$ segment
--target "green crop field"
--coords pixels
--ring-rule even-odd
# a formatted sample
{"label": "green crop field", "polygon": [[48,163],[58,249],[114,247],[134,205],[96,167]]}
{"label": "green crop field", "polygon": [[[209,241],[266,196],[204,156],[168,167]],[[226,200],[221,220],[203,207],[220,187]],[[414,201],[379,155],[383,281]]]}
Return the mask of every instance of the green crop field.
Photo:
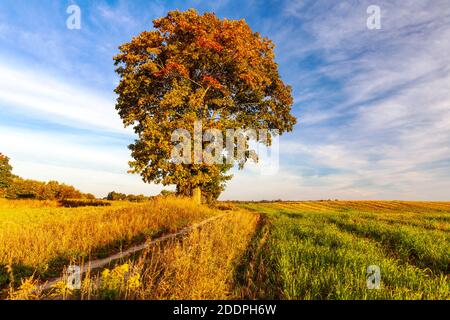
{"label": "green crop field", "polygon": [[[450,203],[368,201],[317,201],[319,202],[257,203],[240,204],[241,207],[262,213],[264,218],[255,243],[255,251],[249,259],[253,269],[248,271],[245,281],[251,289],[248,297],[259,298],[304,299],[449,299]],[[379,289],[368,289],[367,282],[368,277],[367,268],[374,265],[379,267],[381,279]]]}

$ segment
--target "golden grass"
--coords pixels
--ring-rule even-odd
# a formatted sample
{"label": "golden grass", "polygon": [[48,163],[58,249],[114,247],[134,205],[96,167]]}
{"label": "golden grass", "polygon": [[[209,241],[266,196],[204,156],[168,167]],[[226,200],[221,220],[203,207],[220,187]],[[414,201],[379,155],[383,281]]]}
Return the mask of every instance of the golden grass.
{"label": "golden grass", "polygon": [[54,200],[34,200],[30,199],[18,200],[10,200],[2,198],[0,198],[0,212],[5,211],[5,209],[30,208],[40,208],[57,207],[59,206],[58,201]]}
{"label": "golden grass", "polygon": [[125,284],[120,287],[110,285],[111,279],[107,280],[110,272],[103,272],[96,283],[101,283],[100,287],[96,287],[91,297],[102,298],[149,299],[227,299],[234,298],[233,294],[235,270],[250,242],[258,221],[258,215],[245,212],[235,212],[207,225],[200,230],[195,230],[182,241],[172,241],[163,247],[159,246],[153,247],[141,258],[135,263],[127,261],[130,271],[126,280],[122,279],[118,283]]}
{"label": "golden grass", "polygon": [[39,299],[51,297],[75,299],[228,299],[238,298],[235,288],[236,267],[241,261],[250,243],[259,219],[259,215],[242,211],[231,213],[197,229],[181,240],[172,240],[167,243],[151,247],[136,260],[129,260],[111,269],[105,269],[100,274],[84,277],[81,291],[73,292],[68,289],[64,282],[58,283],[51,292],[43,293],[35,293],[36,283],[32,278],[24,280],[23,285],[16,290],[10,290],[9,299]]}
{"label": "golden grass", "polygon": [[127,244],[138,241],[162,232],[172,232],[194,222],[200,221],[217,213],[209,208],[196,206],[191,200],[178,198],[162,198],[138,204],[128,203],[118,203],[111,207],[58,208],[50,207],[40,207],[36,202],[35,207],[8,209],[0,208],[0,266],[9,265],[17,269],[37,270],[38,274],[43,275],[57,262],[64,263],[68,260],[87,257],[100,251],[104,254],[119,250],[121,245]]}

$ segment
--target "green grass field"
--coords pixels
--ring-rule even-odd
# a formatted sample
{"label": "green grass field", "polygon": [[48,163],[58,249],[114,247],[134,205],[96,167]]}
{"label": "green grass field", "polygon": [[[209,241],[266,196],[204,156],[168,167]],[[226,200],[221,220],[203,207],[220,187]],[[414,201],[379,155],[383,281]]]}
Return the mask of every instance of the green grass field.
{"label": "green grass field", "polygon": [[[248,297],[255,298],[306,299],[449,299],[450,203],[366,201],[324,201],[322,202],[274,203],[254,203],[240,204],[241,207],[262,213],[265,218],[254,244],[254,252],[250,253],[246,275],[242,281],[250,288]],[[367,267],[371,265],[379,266],[381,273],[380,289],[367,289]]]}

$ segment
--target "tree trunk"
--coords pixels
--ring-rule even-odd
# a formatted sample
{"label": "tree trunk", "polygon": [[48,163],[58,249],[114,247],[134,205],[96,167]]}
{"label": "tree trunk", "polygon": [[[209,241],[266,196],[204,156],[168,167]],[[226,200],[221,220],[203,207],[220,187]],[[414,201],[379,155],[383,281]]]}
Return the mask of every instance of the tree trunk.
{"label": "tree trunk", "polygon": [[201,189],[199,187],[195,187],[192,191],[192,197],[193,201],[197,204],[201,204],[201,200],[202,196],[201,193]]}

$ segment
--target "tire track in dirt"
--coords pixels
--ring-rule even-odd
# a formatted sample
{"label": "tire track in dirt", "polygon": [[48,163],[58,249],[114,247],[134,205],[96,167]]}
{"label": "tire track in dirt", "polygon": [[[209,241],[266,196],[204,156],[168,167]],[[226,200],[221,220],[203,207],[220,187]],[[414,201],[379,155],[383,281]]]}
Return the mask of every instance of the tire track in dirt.
{"label": "tire track in dirt", "polygon": [[[206,224],[223,217],[229,213],[223,213],[207,219],[195,224],[185,227],[178,231],[174,233],[168,234],[146,242],[142,244],[133,246],[121,252],[112,255],[105,258],[93,260],[86,263],[80,266],[81,271],[81,275],[93,270],[102,268],[108,265],[112,262],[120,259],[128,257],[137,252],[139,252],[149,247],[159,243],[185,235],[190,232],[201,227]],[[61,277],[53,278],[38,286],[35,291],[43,291],[51,289],[55,284],[61,281],[64,281],[64,276]]]}

